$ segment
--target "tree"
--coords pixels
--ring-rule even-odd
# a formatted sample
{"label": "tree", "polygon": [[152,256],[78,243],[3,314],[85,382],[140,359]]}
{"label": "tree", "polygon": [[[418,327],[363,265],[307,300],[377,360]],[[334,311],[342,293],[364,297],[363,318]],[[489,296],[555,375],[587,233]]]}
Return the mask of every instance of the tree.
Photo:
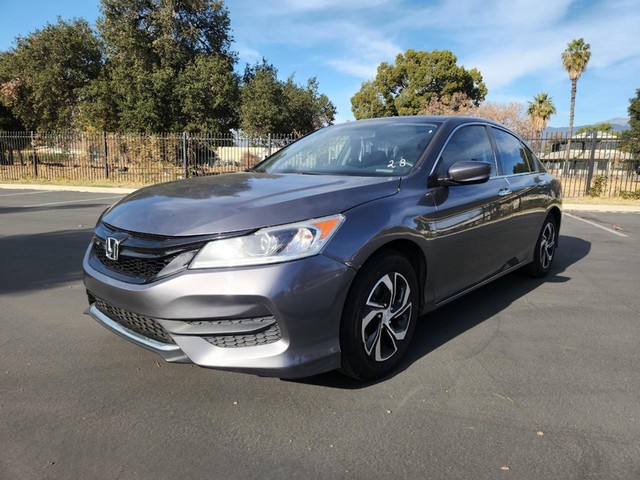
{"label": "tree", "polygon": [[181,72],[175,92],[180,100],[183,118],[180,122],[186,131],[204,131],[222,133],[238,126],[239,120],[238,106],[239,102],[239,80],[237,76],[229,67],[227,59],[219,55],[199,57],[192,62]]}
{"label": "tree", "polygon": [[485,98],[487,90],[480,73],[476,68],[469,70],[457,64],[457,57],[448,50],[421,51],[408,50],[403,54],[398,54],[394,65],[384,62],[379,65],[375,79],[363,83],[360,90],[351,98],[352,110],[356,119],[384,116],[413,115],[420,113],[431,100],[450,98],[457,93],[465,94],[473,106],[479,105]]}
{"label": "tree", "polygon": [[233,72],[235,55],[230,49],[231,41],[229,13],[221,0],[102,0],[102,15],[96,24],[106,47],[106,60],[104,77],[89,90],[88,95],[93,102],[85,111],[100,114],[96,123],[109,126],[111,118],[116,119],[114,128],[118,130],[155,132],[173,130],[213,129],[221,131],[237,126],[237,78]]}
{"label": "tree", "polygon": [[98,77],[102,64],[102,56],[99,42],[85,20],[73,20],[69,22],[59,19],[56,24],[49,24],[25,37],[18,37],[14,48],[0,55],[0,102],[9,109],[12,115],[23,123],[26,128],[37,130],[68,129],[73,127],[77,113],[77,106],[82,97],[83,88],[92,80]]}
{"label": "tree", "polygon": [[243,83],[241,91],[240,116],[240,127],[244,133],[251,135],[280,132],[284,129],[283,121],[285,114],[285,106],[284,89],[282,83],[277,79],[277,69],[263,58],[262,63],[258,63],[253,66],[246,66],[243,78]]}
{"label": "tree", "polygon": [[636,89],[636,97],[629,99],[630,103],[628,109],[630,129],[621,134],[623,149],[631,153],[636,160],[640,158],[640,89]]}
{"label": "tree", "polygon": [[571,138],[573,134],[573,128],[575,108],[575,101],[577,86],[577,81],[586,68],[591,56],[590,45],[584,42],[583,38],[573,40],[568,44],[567,48],[561,55],[563,65],[569,76],[571,83],[570,117],[568,137],[567,160],[570,154],[571,142]]}
{"label": "tree", "polygon": [[24,130],[24,126],[11,112],[9,108],[0,103],[0,131],[17,131]]}
{"label": "tree", "polygon": [[293,76],[289,77],[286,82],[279,80],[277,76],[277,69],[263,58],[262,62],[245,68],[241,93],[240,118],[240,125],[243,132],[252,135],[260,135],[268,133],[285,134],[300,134],[307,133],[332,123],[334,119],[336,111],[335,107],[326,95],[318,93],[318,79],[312,78],[308,80],[306,86],[301,86],[295,83]]}
{"label": "tree", "polygon": [[471,117],[479,117],[494,121],[516,132],[521,136],[526,138],[531,137],[534,130],[532,122],[524,113],[524,105],[517,103],[506,103],[484,102],[477,106],[464,93],[456,93],[450,97],[440,98],[433,97],[420,112],[420,114],[427,115],[443,115],[448,116],[453,115]]}
{"label": "tree", "polygon": [[527,115],[530,117],[534,127],[539,137],[541,137],[543,132],[546,127],[548,122],[552,115],[556,114],[556,108],[551,98],[548,94],[543,92],[535,96],[533,100],[529,102],[529,106],[527,110]]}
{"label": "tree", "polygon": [[319,87],[317,79],[313,77],[307,80],[307,84],[303,86],[295,84],[292,76],[290,76],[284,85],[285,105],[285,124],[283,129],[284,133],[293,133],[298,135],[308,133],[333,123],[336,112],[336,108],[326,95],[318,93]]}
{"label": "tree", "polygon": [[580,128],[576,131],[576,134],[579,134],[587,132],[596,131],[611,133],[613,130],[613,125],[610,123],[604,122],[595,125],[589,126],[584,126]]}

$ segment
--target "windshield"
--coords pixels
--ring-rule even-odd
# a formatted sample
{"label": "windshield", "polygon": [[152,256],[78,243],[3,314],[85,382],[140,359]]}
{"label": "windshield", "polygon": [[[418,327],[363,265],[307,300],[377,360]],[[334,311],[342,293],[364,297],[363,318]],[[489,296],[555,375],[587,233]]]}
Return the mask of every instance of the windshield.
{"label": "windshield", "polygon": [[387,122],[348,123],[322,129],[277,152],[263,162],[256,166],[255,171],[269,173],[332,174],[336,175],[395,176],[407,174],[416,163],[436,132],[437,124],[402,122],[391,120]]}

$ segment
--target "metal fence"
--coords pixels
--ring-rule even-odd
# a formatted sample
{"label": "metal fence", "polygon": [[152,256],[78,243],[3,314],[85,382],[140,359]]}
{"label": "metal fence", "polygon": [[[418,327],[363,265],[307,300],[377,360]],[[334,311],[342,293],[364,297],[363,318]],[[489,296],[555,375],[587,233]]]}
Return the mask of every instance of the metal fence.
{"label": "metal fence", "polygon": [[[74,182],[98,184],[131,185],[149,184],[194,176],[241,171],[251,167],[267,156],[294,140],[291,136],[270,135],[263,137],[250,137],[239,135],[218,135],[179,133],[155,134],[135,134],[56,132],[45,133],[25,132],[0,132],[0,180],[21,181],[29,182],[38,179],[54,182]],[[565,197],[577,197],[585,195],[610,196],[640,191],[640,161],[625,150],[616,134],[604,132],[587,132],[572,136],[570,143],[567,135],[553,134],[527,140],[547,169],[561,180]]]}
{"label": "metal fence", "polygon": [[272,135],[257,137],[179,133],[155,134],[134,134],[58,132],[39,133],[31,132],[0,132],[0,180],[27,181],[38,179],[50,181],[81,182],[107,184],[149,184],[179,179],[193,176],[218,174],[245,170],[252,167],[264,158],[292,141],[294,137]]}
{"label": "metal fence", "polygon": [[562,182],[564,197],[578,197],[586,195],[609,197],[640,192],[640,158],[634,157],[624,146],[617,133],[592,131],[574,135],[570,140],[566,134],[549,134],[540,138],[528,139],[528,142],[547,169]]}

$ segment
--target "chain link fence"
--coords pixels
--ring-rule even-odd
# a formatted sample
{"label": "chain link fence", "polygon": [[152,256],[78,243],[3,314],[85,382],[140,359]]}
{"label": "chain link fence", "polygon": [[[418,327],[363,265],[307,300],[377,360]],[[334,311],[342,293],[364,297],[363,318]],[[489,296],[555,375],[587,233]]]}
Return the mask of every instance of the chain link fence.
{"label": "chain link fence", "polygon": [[[194,176],[220,174],[245,170],[252,167],[267,156],[296,139],[292,136],[270,135],[263,137],[250,137],[239,135],[219,135],[179,133],[155,134],[136,134],[53,132],[46,133],[24,132],[0,132],[0,181],[32,181],[40,179],[52,182],[73,182],[106,185],[141,185],[169,181]],[[570,142],[567,134],[550,134],[527,140],[547,169],[561,180],[565,197],[626,195],[640,192],[640,160],[626,151],[615,133],[593,131],[573,135]]]}

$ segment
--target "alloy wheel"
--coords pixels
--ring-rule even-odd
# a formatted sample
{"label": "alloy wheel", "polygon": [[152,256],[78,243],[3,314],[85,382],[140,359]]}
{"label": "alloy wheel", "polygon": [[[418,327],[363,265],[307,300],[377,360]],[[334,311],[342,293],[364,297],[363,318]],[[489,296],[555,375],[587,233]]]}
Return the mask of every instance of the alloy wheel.
{"label": "alloy wheel", "polygon": [[556,238],[556,231],[554,223],[548,222],[545,226],[542,233],[540,244],[540,261],[543,269],[548,269],[552,261],[555,250]]}
{"label": "alloy wheel", "polygon": [[410,325],[412,314],[411,289],[407,280],[404,276],[396,272],[383,275],[374,286],[369,293],[363,312],[361,326],[362,340],[365,351],[368,356],[377,362],[383,362],[389,359],[398,351],[400,344],[404,340]]}

